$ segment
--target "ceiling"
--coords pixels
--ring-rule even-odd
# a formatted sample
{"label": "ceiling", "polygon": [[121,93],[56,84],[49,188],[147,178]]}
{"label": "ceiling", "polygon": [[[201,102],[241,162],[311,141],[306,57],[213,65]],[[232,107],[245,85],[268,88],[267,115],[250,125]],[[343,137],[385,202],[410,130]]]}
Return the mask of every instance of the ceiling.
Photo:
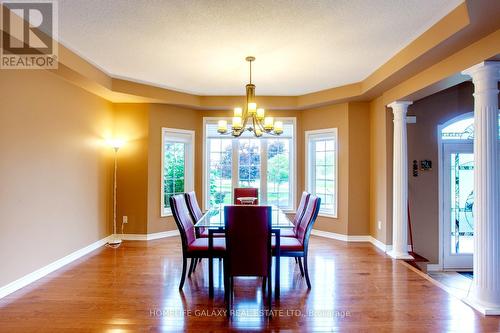
{"label": "ceiling", "polygon": [[320,1],[276,0],[272,1],[188,0],[171,1],[149,0],[59,0],[59,38],[61,43],[104,71],[111,76],[201,95],[243,95],[248,78],[248,63],[243,59],[249,54],[257,57],[253,67],[253,80],[257,87],[256,95],[298,95],[361,81],[463,1],[459,0],[326,0]]}

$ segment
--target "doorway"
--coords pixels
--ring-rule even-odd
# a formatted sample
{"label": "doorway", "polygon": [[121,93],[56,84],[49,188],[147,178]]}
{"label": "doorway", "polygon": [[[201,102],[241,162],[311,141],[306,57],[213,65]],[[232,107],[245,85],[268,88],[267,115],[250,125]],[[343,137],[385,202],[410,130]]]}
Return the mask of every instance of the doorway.
{"label": "doorway", "polygon": [[442,237],[440,241],[442,245],[442,264],[444,270],[472,270],[473,264],[474,236],[474,156],[473,150],[474,128],[473,114],[468,114],[449,121],[440,131],[441,144],[441,176],[442,188],[441,195]]}

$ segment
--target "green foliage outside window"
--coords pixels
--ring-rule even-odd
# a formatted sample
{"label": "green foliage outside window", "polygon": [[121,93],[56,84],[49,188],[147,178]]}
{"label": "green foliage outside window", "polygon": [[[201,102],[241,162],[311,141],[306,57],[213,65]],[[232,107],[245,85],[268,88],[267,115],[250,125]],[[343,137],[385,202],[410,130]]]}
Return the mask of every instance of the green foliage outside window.
{"label": "green foliage outside window", "polygon": [[164,156],[164,170],[163,177],[164,203],[166,208],[170,208],[170,204],[169,200],[170,196],[185,192],[185,143],[169,142],[165,143]]}

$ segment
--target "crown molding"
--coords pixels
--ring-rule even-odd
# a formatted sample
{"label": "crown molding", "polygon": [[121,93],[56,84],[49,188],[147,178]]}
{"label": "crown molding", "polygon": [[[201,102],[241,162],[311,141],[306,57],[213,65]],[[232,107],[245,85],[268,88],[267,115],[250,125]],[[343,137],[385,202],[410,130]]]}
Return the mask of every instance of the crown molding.
{"label": "crown molding", "polygon": [[[417,99],[467,80],[465,76],[456,74],[475,64],[500,54],[500,21],[496,20],[500,12],[500,4],[482,0],[476,0],[462,3],[430,28],[409,44],[362,81],[342,86],[297,96],[258,96],[259,104],[271,110],[301,110],[352,101],[369,101],[382,95],[387,103],[400,99]],[[112,76],[83,58],[59,42],[59,68],[50,71],[88,91],[114,103],[160,103],[200,110],[230,110],[235,105],[240,104],[245,96],[202,96],[174,90]]]}

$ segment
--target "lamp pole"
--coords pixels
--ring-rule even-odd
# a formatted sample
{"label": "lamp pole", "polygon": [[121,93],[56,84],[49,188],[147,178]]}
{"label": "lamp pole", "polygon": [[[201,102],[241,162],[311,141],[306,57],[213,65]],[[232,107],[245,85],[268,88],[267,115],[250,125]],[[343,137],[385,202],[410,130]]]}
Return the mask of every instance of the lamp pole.
{"label": "lamp pole", "polygon": [[112,240],[107,243],[110,245],[118,246],[120,245],[122,241],[117,235],[116,225],[117,201],[116,197],[117,189],[117,156],[119,148],[118,146],[113,146],[114,152],[114,171],[113,192],[113,236]]}

